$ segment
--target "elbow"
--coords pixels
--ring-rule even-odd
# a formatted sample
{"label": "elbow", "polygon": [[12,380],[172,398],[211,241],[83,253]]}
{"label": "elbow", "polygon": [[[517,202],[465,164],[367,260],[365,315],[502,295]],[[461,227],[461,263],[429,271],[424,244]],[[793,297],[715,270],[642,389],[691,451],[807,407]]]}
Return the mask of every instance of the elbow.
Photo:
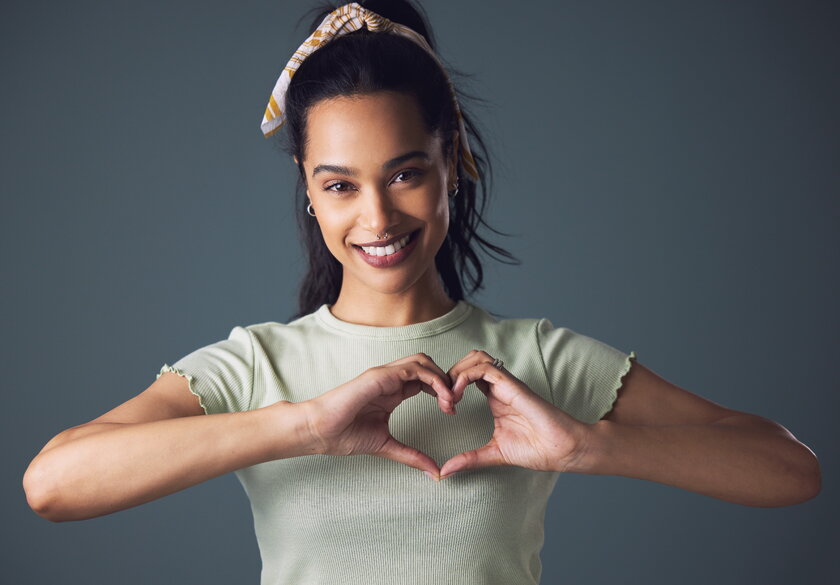
{"label": "elbow", "polygon": [[803,482],[804,486],[802,503],[814,498],[821,492],[822,485],[821,467],[815,454],[809,449],[805,447],[808,452],[809,469],[804,474]]}
{"label": "elbow", "polygon": [[28,505],[39,516],[52,522],[62,522],[68,520],[62,513],[57,501],[56,490],[48,472],[39,463],[37,457],[26,470],[24,474],[22,483]]}
{"label": "elbow", "polygon": [[788,500],[780,504],[782,506],[794,505],[806,502],[816,497],[820,493],[822,485],[819,469],[816,473],[802,474],[798,478],[796,490],[792,491]]}
{"label": "elbow", "polygon": [[777,507],[801,504],[814,498],[821,492],[822,486],[821,467],[815,454],[804,444],[796,442],[801,452],[794,462],[789,463],[788,482],[788,487],[785,491],[786,495],[772,507]]}
{"label": "elbow", "polygon": [[799,460],[801,467],[799,474],[800,498],[797,503],[801,503],[813,499],[820,493],[822,486],[821,467],[818,459],[815,453],[803,443],[796,441],[801,450],[801,454]]}

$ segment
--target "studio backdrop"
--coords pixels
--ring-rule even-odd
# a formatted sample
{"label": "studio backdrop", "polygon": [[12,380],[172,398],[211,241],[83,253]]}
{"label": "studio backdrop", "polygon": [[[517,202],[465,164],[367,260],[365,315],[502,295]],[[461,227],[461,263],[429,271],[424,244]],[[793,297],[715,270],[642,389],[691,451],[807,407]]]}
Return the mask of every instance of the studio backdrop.
{"label": "studio backdrop", "polygon": [[[625,477],[568,474],[560,477],[547,512],[542,581],[546,584],[813,584],[838,582],[838,407],[840,196],[840,62],[838,4],[818,1],[592,2],[519,2],[424,0],[443,58],[458,72],[452,79],[477,99],[463,101],[488,139],[495,171],[487,222],[510,235],[484,234],[523,260],[517,267],[487,260],[486,288],[472,300],[505,317],[542,317],[628,352],[665,379],[720,404],[776,420],[816,452],[823,466],[823,492],[804,504],[774,509],[741,506],[664,485]],[[27,465],[51,436],[90,420],[146,389],[164,364],[226,337],[234,326],[290,319],[304,265],[293,202],[295,167],[259,130],[262,114],[278,73],[308,32],[298,20],[313,3],[306,1],[6,1],[0,11],[0,271],[2,303],[2,537],[0,579],[3,583],[202,583],[211,585],[259,583],[260,562],[248,499],[232,473],[135,508],[82,522],[50,523],[29,509],[21,483]]]}

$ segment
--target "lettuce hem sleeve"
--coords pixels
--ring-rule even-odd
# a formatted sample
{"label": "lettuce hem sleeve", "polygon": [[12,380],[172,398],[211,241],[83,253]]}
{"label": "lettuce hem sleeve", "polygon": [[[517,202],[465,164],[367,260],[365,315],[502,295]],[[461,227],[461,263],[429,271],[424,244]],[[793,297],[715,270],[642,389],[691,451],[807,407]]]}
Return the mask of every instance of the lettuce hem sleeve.
{"label": "lettuce hem sleeve", "polygon": [[156,377],[156,381],[163,373],[172,372],[188,380],[189,391],[199,399],[199,403],[205,414],[209,414],[208,410],[205,404],[204,398],[195,390],[193,377],[189,374],[185,373],[179,369],[164,363]]}
{"label": "lettuce hem sleeve", "polygon": [[611,389],[606,402],[606,407],[599,415],[596,421],[601,419],[612,410],[618,397],[618,392],[623,385],[624,381],[624,378],[629,371],[632,364],[637,358],[635,351],[631,351],[627,356],[619,373],[617,382]]}

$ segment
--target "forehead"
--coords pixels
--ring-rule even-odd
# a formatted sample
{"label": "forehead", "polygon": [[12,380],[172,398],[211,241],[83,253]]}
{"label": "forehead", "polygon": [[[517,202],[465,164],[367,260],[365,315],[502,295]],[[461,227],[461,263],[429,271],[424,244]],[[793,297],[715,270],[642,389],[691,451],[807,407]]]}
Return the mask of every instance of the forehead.
{"label": "forehead", "polygon": [[436,141],[438,136],[428,133],[419,108],[414,98],[405,94],[394,92],[378,92],[356,96],[342,96],[321,101],[312,106],[307,117],[307,135],[306,156],[314,164],[331,159],[340,159],[345,162],[351,159],[358,161],[367,158],[374,162],[412,149],[436,151],[431,144]]}

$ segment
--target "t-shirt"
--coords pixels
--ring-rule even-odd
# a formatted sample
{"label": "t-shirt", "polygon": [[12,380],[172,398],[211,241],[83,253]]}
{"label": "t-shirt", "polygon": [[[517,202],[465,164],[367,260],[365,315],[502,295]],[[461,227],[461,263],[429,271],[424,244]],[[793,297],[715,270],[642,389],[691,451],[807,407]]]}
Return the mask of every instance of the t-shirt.
{"label": "t-shirt", "polygon": [[[506,465],[462,471],[436,483],[420,471],[388,459],[370,455],[336,456],[316,454],[261,463],[234,471],[249,498],[262,562],[261,585],[345,584],[526,585],[540,582],[545,509],[559,474]],[[298,402],[311,399],[354,378],[367,369],[423,351],[445,372],[474,348],[503,360],[505,368],[539,395],[581,422],[593,424],[611,409],[624,375],[635,356],[567,328],[555,328],[548,319],[498,319],[475,304],[461,299],[448,313],[429,321],[402,326],[380,327],[350,323],[334,317],[328,305],[288,323],[266,322],[232,329],[228,338],[199,349],[160,369],[187,376],[207,415],[266,407],[280,400]],[[440,465],[455,454],[484,445],[492,436],[494,425],[484,394],[471,383],[453,416],[439,411],[435,397],[422,392],[402,402],[391,415],[389,426],[393,437],[430,455]]]}

